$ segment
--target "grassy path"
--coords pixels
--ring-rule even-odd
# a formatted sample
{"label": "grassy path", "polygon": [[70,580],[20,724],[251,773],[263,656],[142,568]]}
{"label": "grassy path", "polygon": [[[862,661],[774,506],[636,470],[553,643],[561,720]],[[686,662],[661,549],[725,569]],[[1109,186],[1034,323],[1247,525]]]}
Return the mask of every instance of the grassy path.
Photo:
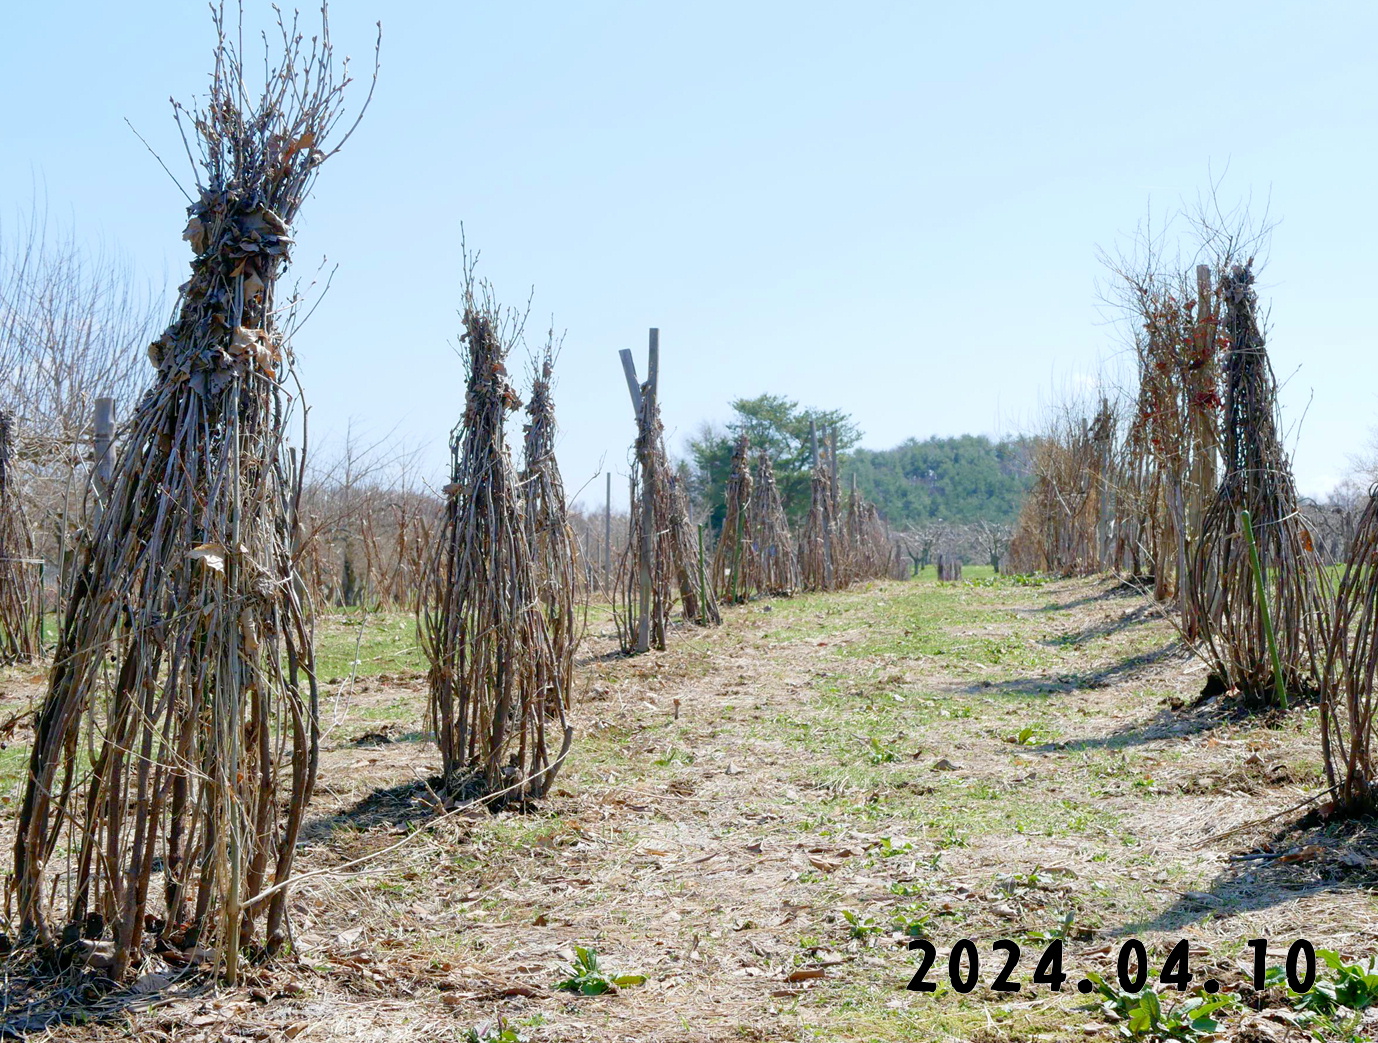
{"label": "grassy path", "polygon": [[[607,628],[594,625],[581,668],[580,738],[553,795],[536,813],[458,816],[437,823],[427,780],[439,763],[424,735],[425,691],[406,619],[334,620],[322,629],[324,673],[345,676],[358,658],[360,679],[333,685],[325,710],[329,730],[303,868],[327,868],[415,836],[357,876],[309,878],[294,894],[297,965],[267,971],[251,991],[182,1002],[137,1018],[132,1029],[146,1039],[473,1039],[499,1015],[524,1040],[1003,1040],[1112,1038],[1072,988],[1057,995],[1028,983],[1038,954],[1053,936],[1065,938],[1066,973],[1112,972],[1122,936],[1144,938],[1159,967],[1171,941],[1190,940],[1193,973],[1234,985],[1247,963],[1246,938],[1265,936],[1284,946],[1298,936],[1358,957],[1378,938],[1366,833],[1337,829],[1273,836],[1296,815],[1212,842],[1211,836],[1294,804],[1319,787],[1313,710],[1272,722],[1235,717],[1217,701],[1194,706],[1204,676],[1146,601],[1103,580],[1024,586],[989,578],[950,587],[923,580],[732,608],[719,631],[678,630],[669,651],[629,660],[614,656]],[[989,944],[1005,937],[1023,946],[1019,993],[909,993],[911,933],[932,938],[943,973],[950,948],[962,937],[977,941],[987,985],[998,967]],[[594,948],[610,971],[646,975],[646,983],[597,998],[555,991],[576,946]],[[1233,1039],[1284,1038],[1248,1011],[1231,1016]],[[1305,858],[1230,860],[1269,840],[1309,851]]]}

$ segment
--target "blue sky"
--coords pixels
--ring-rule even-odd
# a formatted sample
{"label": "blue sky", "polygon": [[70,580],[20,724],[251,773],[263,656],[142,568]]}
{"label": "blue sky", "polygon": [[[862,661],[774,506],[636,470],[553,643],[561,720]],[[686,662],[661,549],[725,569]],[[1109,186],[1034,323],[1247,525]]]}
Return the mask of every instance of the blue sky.
{"label": "blue sky", "polygon": [[[557,373],[561,463],[571,490],[605,467],[625,473],[632,420],[616,352],[628,346],[643,360],[648,326],[662,329],[664,419],[676,443],[706,420],[726,420],[729,399],[769,391],[854,414],[872,448],[933,434],[1008,431],[1032,424],[1050,398],[1122,362],[1123,339],[1099,307],[1097,247],[1113,247],[1152,208],[1166,214],[1222,173],[1226,202],[1250,195],[1279,221],[1263,283],[1288,422],[1307,416],[1295,443],[1301,489],[1322,494],[1342,476],[1378,420],[1378,355],[1373,351],[1375,204],[1378,4],[1132,3],[418,3],[336,0],[330,5],[336,46],[367,71],[376,19],[384,21],[383,68],[374,105],[352,143],[325,168],[299,223],[296,273],[307,276],[324,257],[339,267],[333,289],[297,342],[317,442],[340,435],[347,422],[424,446],[424,460],[441,477],[446,434],[462,409],[463,374],[451,349],[458,325],[460,223],[502,299],[521,305],[534,287],[531,333],[554,323],[569,333]],[[93,238],[123,247],[143,270],[175,287],[185,273],[184,199],[123,122],[127,117],[188,183],[167,98],[191,99],[205,87],[212,33],[203,4],[183,0],[119,5],[80,1],[10,5],[0,50],[0,210],[8,216],[41,184],[52,210]],[[247,24],[267,25],[268,4],[246,0]]]}

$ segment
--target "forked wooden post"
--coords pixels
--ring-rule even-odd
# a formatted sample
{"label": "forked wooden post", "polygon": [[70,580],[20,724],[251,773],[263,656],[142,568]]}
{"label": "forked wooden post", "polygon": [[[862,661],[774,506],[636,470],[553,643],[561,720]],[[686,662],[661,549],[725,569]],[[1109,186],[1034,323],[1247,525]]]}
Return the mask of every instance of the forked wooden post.
{"label": "forked wooden post", "polygon": [[639,579],[640,587],[637,652],[649,651],[650,641],[652,598],[652,560],[655,543],[655,511],[656,483],[659,479],[655,472],[655,446],[654,429],[657,413],[659,355],[658,328],[651,328],[649,332],[648,361],[648,379],[643,387],[642,408],[644,420],[644,459],[642,469],[642,548]]}
{"label": "forked wooden post", "polygon": [[649,334],[648,363],[648,377],[645,384],[639,384],[631,351],[624,349],[619,352],[629,392],[638,422],[638,457],[641,485],[641,518],[637,636],[634,651],[638,653],[650,650],[652,586],[652,559],[655,543],[655,442],[653,429],[655,421],[659,363],[659,328],[651,328]]}

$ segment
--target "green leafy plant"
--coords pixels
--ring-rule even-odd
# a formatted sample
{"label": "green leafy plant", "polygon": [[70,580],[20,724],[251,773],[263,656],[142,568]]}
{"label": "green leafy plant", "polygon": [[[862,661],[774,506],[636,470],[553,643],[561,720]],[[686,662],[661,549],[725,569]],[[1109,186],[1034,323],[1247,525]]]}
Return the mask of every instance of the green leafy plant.
{"label": "green leafy plant", "polygon": [[914,848],[912,842],[902,841],[896,845],[892,837],[881,837],[877,844],[876,849],[882,858],[888,858],[910,853]]}
{"label": "green leafy plant", "polygon": [[895,752],[884,748],[876,737],[872,736],[869,740],[870,749],[869,760],[873,765],[878,765],[893,762],[896,758]]}
{"label": "green leafy plant", "polygon": [[556,985],[557,990],[577,993],[583,995],[601,995],[621,987],[640,985],[647,980],[645,975],[637,974],[612,975],[604,971],[600,964],[597,953],[591,949],[575,945],[575,960],[566,971],[570,976]]}
{"label": "green leafy plant", "polygon": [[1212,1037],[1219,1027],[1218,1015],[1238,1006],[1238,999],[1230,992],[1211,995],[1200,989],[1169,1005],[1164,1005],[1158,993],[1151,987],[1135,992],[1121,990],[1097,973],[1091,972],[1086,975],[1100,998],[1087,1009],[1099,1011],[1113,1026],[1120,1038],[1151,1043],[1203,1040]]}
{"label": "green leafy plant", "polygon": [[849,936],[858,939],[864,939],[884,932],[884,928],[871,917],[863,917],[853,911],[843,909],[842,914],[843,918],[849,925]]}
{"label": "green leafy plant", "polygon": [[921,903],[910,903],[898,908],[895,913],[893,921],[896,927],[900,932],[909,937],[927,937],[931,929],[931,915]]}
{"label": "green leafy plant", "polygon": [[[1070,940],[1075,915],[1074,911],[1069,910],[1056,927],[1049,929],[1035,929],[1028,932],[1026,936],[1029,941],[1038,942],[1045,942],[1057,940]],[[1032,878],[1035,874],[1029,874]]]}
{"label": "green leafy plant", "polygon": [[525,1043],[526,1038],[512,1028],[500,1016],[496,1022],[468,1028],[464,1037],[465,1043]]}
{"label": "green leafy plant", "polygon": [[1265,973],[1264,982],[1266,986],[1277,986],[1285,989],[1290,1003],[1297,1012],[1296,1023],[1311,1032],[1318,1038],[1338,1038],[1359,1041],[1364,1011],[1378,1004],[1378,957],[1349,964],[1334,950],[1316,949],[1316,957],[1321,967],[1311,989],[1304,993],[1296,993],[1289,987],[1283,967],[1272,967]]}

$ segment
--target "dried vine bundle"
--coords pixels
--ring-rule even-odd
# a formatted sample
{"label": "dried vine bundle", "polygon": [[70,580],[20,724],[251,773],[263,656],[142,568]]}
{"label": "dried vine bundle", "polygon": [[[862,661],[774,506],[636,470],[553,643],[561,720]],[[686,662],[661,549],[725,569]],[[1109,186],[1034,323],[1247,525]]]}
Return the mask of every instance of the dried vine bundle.
{"label": "dried vine bundle", "polygon": [[1102,400],[1093,418],[1068,411],[1055,417],[1044,435],[1037,440],[1033,455],[1034,483],[1023,504],[1009,551],[1009,566],[1016,572],[1045,572],[1068,576],[1098,572],[1108,555],[1112,494],[1118,485],[1113,466],[1115,415],[1108,401]]}
{"label": "dried vine bundle", "polygon": [[528,542],[530,546],[538,594],[545,613],[550,641],[560,677],[559,694],[564,701],[563,709],[568,712],[573,682],[573,662],[580,636],[575,602],[579,568],[575,539],[568,521],[563,482],[554,451],[556,428],[551,382],[556,346],[551,339],[533,378],[527,405],[528,421],[524,429],[522,484]]}
{"label": "dried vine bundle", "polygon": [[1335,788],[1334,799],[1337,807],[1348,813],[1369,813],[1378,805],[1378,766],[1374,759],[1374,733],[1378,702],[1374,695],[1378,672],[1378,487],[1371,490],[1349,549],[1349,560],[1338,589],[1333,622],[1327,645],[1321,688],[1322,749],[1328,784]]}
{"label": "dried vine bundle", "polygon": [[854,475],[843,529],[846,535],[845,543],[847,554],[845,565],[845,580],[851,582],[884,578],[890,573],[893,555],[889,531],[879,516],[877,507],[860,496]]}
{"label": "dried vine bundle", "polygon": [[721,615],[711,586],[706,577],[707,562],[701,540],[696,543],[691,531],[688,495],[682,475],[672,473],[668,479],[670,503],[669,530],[674,555],[674,571],[680,593],[681,615],[684,620],[698,626],[715,626],[721,624]]}
{"label": "dried vine bundle", "polygon": [[[618,565],[612,608],[622,653],[631,654],[651,648],[664,649],[677,587],[683,619],[698,626],[712,626],[721,622],[701,542],[691,536],[688,498],[680,477],[672,472],[665,452],[655,377],[658,349],[653,340],[652,377],[637,390],[628,352],[624,359],[637,408],[638,435],[634,448],[627,544]],[[644,595],[647,611],[643,617],[641,608]]]}
{"label": "dried vine bundle", "polygon": [[790,596],[800,589],[801,581],[799,564],[771,461],[763,448],[759,453],[748,511],[749,526],[754,538],[751,549],[760,591],[771,596]]}
{"label": "dried vine bundle", "polygon": [[[467,372],[465,412],[451,439],[451,480],[419,614],[419,640],[429,661],[430,712],[441,753],[445,787],[455,797],[494,796],[500,803],[543,796],[553,781],[572,742],[573,728],[566,722],[569,671],[552,636],[523,504],[520,485],[505,442],[505,417],[522,405],[507,378],[503,319],[486,285],[476,294],[472,276],[466,282],[462,345]],[[560,750],[551,750],[551,730]]]}
{"label": "dried vine bundle", "polygon": [[753,481],[749,461],[750,446],[748,436],[744,433],[739,436],[732,456],[726,488],[726,511],[712,565],[712,580],[714,592],[718,600],[736,603],[746,602],[761,585],[757,574],[749,506],[751,501]]}
{"label": "dried vine bundle", "polygon": [[839,584],[834,553],[835,518],[827,468],[816,465],[811,475],[811,492],[810,507],[800,538],[799,561],[802,584],[806,591],[823,591],[836,589]]}
{"label": "dried vine bundle", "polygon": [[15,844],[15,883],[22,929],[47,955],[81,937],[89,948],[110,947],[108,975],[118,981],[153,949],[182,964],[214,955],[225,978],[234,981],[242,950],[271,955],[286,939],[286,898],[298,833],[317,771],[317,692],[308,615],[299,596],[293,552],[295,502],[301,485],[285,450],[292,355],[277,321],[286,303],[275,297],[276,282],[289,261],[290,230],[338,124],[348,73],[337,70],[326,30],[305,47],[294,26],[282,26],[282,53],[255,102],[220,10],[211,93],[203,108],[188,114],[200,152],[199,193],[184,234],[195,254],[174,322],[148,352],[158,373],[136,408],[118,453],[107,504],[79,568],[35,737]]}
{"label": "dried vine bundle", "polygon": [[[1292,692],[1314,687],[1320,662],[1319,642],[1326,631],[1326,608],[1322,595],[1324,580],[1318,557],[1302,521],[1290,467],[1277,433],[1276,385],[1257,318],[1253,271],[1248,264],[1233,267],[1223,286],[1229,349],[1223,366],[1226,389],[1223,434],[1225,475],[1205,514],[1199,547],[1191,560],[1188,595],[1218,681],[1256,698],[1273,692],[1279,683]],[[1272,627],[1282,678],[1276,676],[1268,630]],[[1247,511],[1255,539],[1250,541],[1243,513]]]}
{"label": "dried vine bundle", "polygon": [[8,413],[0,410],[0,665],[30,661],[40,653],[42,602],[32,537],[15,484],[16,476],[13,470],[13,421]]}
{"label": "dried vine bundle", "polygon": [[1172,277],[1153,272],[1125,275],[1139,326],[1134,342],[1138,369],[1138,395],[1126,449],[1134,463],[1132,491],[1138,494],[1140,540],[1150,560],[1156,595],[1161,601],[1179,596],[1186,580],[1188,555],[1199,541],[1207,503],[1215,491],[1219,412],[1219,354],[1227,339],[1216,334],[1213,280],[1209,266],[1199,265],[1194,289],[1185,273]]}

